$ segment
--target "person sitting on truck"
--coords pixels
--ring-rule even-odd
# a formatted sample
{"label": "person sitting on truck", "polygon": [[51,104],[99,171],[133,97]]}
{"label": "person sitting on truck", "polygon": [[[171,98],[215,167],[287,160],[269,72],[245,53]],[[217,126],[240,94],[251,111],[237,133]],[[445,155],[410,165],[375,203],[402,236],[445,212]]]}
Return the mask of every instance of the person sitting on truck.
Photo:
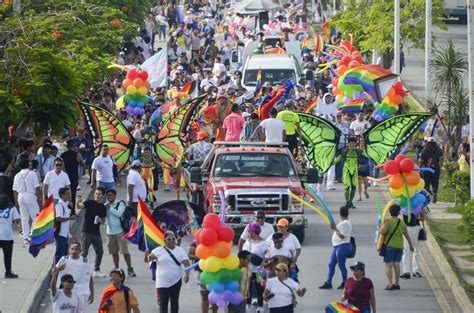
{"label": "person sitting on truck", "polygon": [[195,166],[203,162],[214,146],[209,142],[209,137],[207,131],[199,131],[197,135],[197,142],[193,144],[186,150],[185,155],[188,159],[190,159],[193,166]]}
{"label": "person sitting on truck", "polygon": [[260,128],[255,137],[252,136],[255,130],[259,125],[259,121],[258,114],[256,113],[251,113],[251,114],[248,120],[244,125],[243,129],[240,136],[240,140],[243,141],[262,141],[264,137],[264,132],[262,128]]}
{"label": "person sitting on truck", "polygon": [[297,152],[297,147],[302,143],[301,130],[299,119],[298,115],[294,112],[295,104],[293,100],[288,100],[285,105],[287,109],[278,113],[277,118],[278,119],[283,121],[285,125],[286,135],[286,141],[288,145],[289,150],[291,151],[293,155]]}
{"label": "person sitting on truck", "polygon": [[[256,222],[260,225],[261,229],[260,237],[264,240],[267,241],[275,232],[273,227],[272,224],[265,222],[265,218],[266,216],[264,211],[262,210],[258,210],[255,214]],[[247,225],[241,235],[238,244],[238,251],[241,251],[244,243],[249,237],[248,229],[249,225]]]}
{"label": "person sitting on truck", "polygon": [[240,109],[238,104],[234,103],[231,108],[231,113],[224,119],[223,126],[224,131],[225,135],[225,142],[240,142],[240,135],[242,131],[245,121],[240,113]]}
{"label": "person sitting on truck", "polygon": [[257,135],[261,128],[263,128],[265,132],[265,143],[282,143],[286,139],[286,135],[285,124],[281,120],[277,119],[278,111],[276,108],[272,108],[270,113],[270,117],[261,122],[259,126],[255,130],[251,137],[252,139]]}

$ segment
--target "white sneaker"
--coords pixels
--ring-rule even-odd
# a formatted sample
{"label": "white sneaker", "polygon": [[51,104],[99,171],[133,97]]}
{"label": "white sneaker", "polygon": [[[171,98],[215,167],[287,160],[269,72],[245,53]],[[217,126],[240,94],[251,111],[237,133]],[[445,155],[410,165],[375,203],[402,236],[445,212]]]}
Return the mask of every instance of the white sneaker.
{"label": "white sneaker", "polygon": [[246,312],[251,312],[253,309],[252,305],[246,304]]}
{"label": "white sneaker", "polygon": [[252,305],[256,306],[258,302],[257,303],[257,298],[252,298],[251,302],[252,304]]}
{"label": "white sneaker", "polygon": [[93,277],[98,278],[105,278],[106,276],[105,274],[99,271],[94,271],[93,273]]}
{"label": "white sneaker", "polygon": [[264,307],[258,307],[256,311],[258,313],[263,313],[264,311]]}
{"label": "white sneaker", "polygon": [[80,191],[81,189],[81,188],[78,184],[76,191]]}

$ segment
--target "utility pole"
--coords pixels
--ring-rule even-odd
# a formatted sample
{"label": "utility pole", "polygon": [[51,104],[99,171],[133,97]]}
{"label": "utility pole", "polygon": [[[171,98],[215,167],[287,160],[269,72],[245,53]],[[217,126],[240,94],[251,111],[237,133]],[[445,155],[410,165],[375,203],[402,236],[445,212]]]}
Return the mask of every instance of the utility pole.
{"label": "utility pole", "polygon": [[13,11],[17,13],[20,13],[21,9],[21,0],[13,0]]}
{"label": "utility pole", "polygon": [[394,60],[393,64],[394,68],[394,73],[398,75],[400,74],[400,0],[394,0],[394,54]]}
{"label": "utility pole", "polygon": [[[471,148],[470,159],[471,157],[470,164],[473,164],[474,156],[473,158],[474,146],[474,81],[474,77],[473,79],[474,71],[474,29],[474,0],[467,0],[467,20],[468,46],[468,50],[469,72],[468,79],[469,105],[470,111],[469,109],[470,116],[469,120],[470,124],[470,146]],[[474,166],[470,165],[470,191],[471,199],[474,199]]]}
{"label": "utility pole", "polygon": [[429,68],[429,66],[432,54],[432,31],[431,33],[432,25],[432,17],[431,12],[432,0],[426,0],[425,27],[425,99],[429,98],[431,87],[431,78]]}

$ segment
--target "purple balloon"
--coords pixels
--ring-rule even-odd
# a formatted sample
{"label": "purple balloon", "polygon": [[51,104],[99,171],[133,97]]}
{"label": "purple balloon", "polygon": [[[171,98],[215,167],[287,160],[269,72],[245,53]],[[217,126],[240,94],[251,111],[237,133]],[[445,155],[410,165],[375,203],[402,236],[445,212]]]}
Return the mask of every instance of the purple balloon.
{"label": "purple balloon", "polygon": [[224,290],[226,291],[223,291],[222,295],[222,299],[226,302],[228,303],[231,302],[233,296],[233,292],[229,290]]}
{"label": "purple balloon", "polygon": [[210,303],[215,304],[216,304],[221,301],[222,301],[222,295],[215,292],[210,292],[208,298]]}
{"label": "purple balloon", "polygon": [[230,302],[231,303],[235,305],[238,305],[242,303],[244,299],[243,298],[243,297],[240,292],[234,292],[232,298]]}
{"label": "purple balloon", "polygon": [[130,106],[127,106],[125,110],[126,111],[128,115],[133,115],[134,108]]}
{"label": "purple balloon", "polygon": [[216,303],[215,304],[220,308],[225,308],[227,306],[225,301],[221,300]]}
{"label": "purple balloon", "polygon": [[133,110],[133,114],[136,115],[140,115],[141,109],[142,108],[135,107]]}

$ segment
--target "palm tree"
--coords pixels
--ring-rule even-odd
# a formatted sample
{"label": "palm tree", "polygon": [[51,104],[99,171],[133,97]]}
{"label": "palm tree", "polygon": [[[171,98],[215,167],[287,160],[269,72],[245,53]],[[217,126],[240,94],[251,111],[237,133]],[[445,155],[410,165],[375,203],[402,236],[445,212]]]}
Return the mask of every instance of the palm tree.
{"label": "palm tree", "polygon": [[467,90],[461,86],[457,86],[453,91],[451,99],[450,98],[451,107],[453,110],[451,118],[454,126],[453,131],[454,143],[453,147],[453,151],[457,151],[460,144],[462,135],[461,130],[462,126],[468,121],[469,115],[469,95]]}
{"label": "palm tree", "polygon": [[434,86],[436,96],[440,95],[446,102],[448,106],[448,137],[450,137],[451,144],[454,145],[451,139],[451,127],[452,123],[451,118],[451,107],[452,103],[451,98],[453,90],[463,86],[463,79],[468,70],[468,62],[464,51],[456,49],[452,41],[448,41],[447,45],[436,51],[428,66],[430,73],[433,78],[433,88]]}

